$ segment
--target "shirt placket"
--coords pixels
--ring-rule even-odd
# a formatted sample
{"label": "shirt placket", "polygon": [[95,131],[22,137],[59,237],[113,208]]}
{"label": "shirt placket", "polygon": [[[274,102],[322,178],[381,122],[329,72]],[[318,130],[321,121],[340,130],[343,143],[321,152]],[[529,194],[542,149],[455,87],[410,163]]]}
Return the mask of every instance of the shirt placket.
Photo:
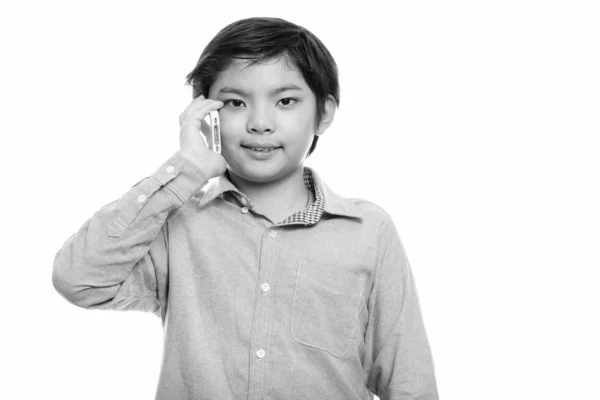
{"label": "shirt placket", "polygon": [[269,361],[270,354],[269,344],[267,341],[269,330],[271,307],[271,280],[273,269],[273,262],[279,234],[275,225],[265,230],[262,236],[256,289],[250,348],[250,363],[249,378],[248,399],[253,400],[262,399],[264,396],[265,375],[266,365]]}

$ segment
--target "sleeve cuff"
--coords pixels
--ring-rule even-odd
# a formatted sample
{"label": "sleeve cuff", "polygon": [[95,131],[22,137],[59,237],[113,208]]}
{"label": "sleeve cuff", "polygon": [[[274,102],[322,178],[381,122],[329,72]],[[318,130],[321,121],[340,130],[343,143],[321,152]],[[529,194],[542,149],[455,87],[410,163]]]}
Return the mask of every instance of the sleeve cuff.
{"label": "sleeve cuff", "polygon": [[202,160],[197,160],[193,161],[185,157],[178,151],[165,163],[154,172],[153,177],[177,196],[182,203],[186,202],[203,188],[208,181],[207,174],[207,166],[202,164]]}

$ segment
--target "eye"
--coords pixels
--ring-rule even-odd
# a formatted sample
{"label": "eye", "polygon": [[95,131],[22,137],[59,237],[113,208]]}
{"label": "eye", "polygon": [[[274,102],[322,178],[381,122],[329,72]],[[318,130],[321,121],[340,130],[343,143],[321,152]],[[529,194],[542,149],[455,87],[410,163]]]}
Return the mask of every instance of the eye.
{"label": "eye", "polygon": [[281,104],[286,107],[294,104],[298,102],[298,99],[294,98],[284,98],[280,100]]}
{"label": "eye", "polygon": [[240,108],[244,104],[243,101],[235,99],[227,99],[229,100],[225,100],[222,102],[226,105],[224,106],[228,106],[231,108]]}

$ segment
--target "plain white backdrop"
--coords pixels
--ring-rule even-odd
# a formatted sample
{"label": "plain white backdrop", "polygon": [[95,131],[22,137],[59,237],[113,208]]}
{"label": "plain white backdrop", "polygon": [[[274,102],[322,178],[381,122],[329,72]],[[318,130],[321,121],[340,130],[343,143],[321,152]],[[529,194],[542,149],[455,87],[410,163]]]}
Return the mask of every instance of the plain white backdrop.
{"label": "plain white backdrop", "polygon": [[159,319],[150,314],[81,310],[67,303],[51,286],[53,257],[63,244],[100,207],[118,198],[178,150],[178,116],[191,99],[191,90],[183,84],[206,43],[224,26],[240,18],[255,16],[282,17],[310,29],[328,46],[340,68],[341,102],[334,125],[324,135],[309,162],[337,193],[370,199],[392,215],[404,243],[415,274],[433,355],[442,400],[600,399],[597,382],[599,346],[600,190],[600,14],[593,1],[456,1],[372,2],[297,1],[211,2],[200,1],[4,2],[0,7],[1,50],[0,99],[3,246],[1,360],[3,375],[1,399],[150,399],[154,396],[161,359],[162,333]]}

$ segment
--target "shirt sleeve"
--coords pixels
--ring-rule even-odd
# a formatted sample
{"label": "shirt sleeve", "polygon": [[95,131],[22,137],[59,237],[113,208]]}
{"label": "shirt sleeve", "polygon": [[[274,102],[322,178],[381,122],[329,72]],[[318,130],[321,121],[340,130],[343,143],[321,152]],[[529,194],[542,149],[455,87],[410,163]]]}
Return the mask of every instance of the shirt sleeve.
{"label": "shirt sleeve", "polygon": [[57,253],[54,260],[52,279],[55,289],[70,302],[84,308],[96,308],[120,310],[134,310],[155,312],[158,316],[165,300],[168,258],[168,237],[164,224],[178,212],[176,211],[207,183],[206,167],[201,160],[190,160],[177,152],[151,175],[134,185],[124,196],[100,209],[72,236],[68,239]]}
{"label": "shirt sleeve", "polygon": [[438,396],[433,361],[423,322],[416,288],[411,269],[401,242],[393,222],[389,218],[381,228],[376,271],[372,290],[368,302],[369,317],[365,338],[366,359],[365,368],[368,388],[383,400],[438,400]]}

